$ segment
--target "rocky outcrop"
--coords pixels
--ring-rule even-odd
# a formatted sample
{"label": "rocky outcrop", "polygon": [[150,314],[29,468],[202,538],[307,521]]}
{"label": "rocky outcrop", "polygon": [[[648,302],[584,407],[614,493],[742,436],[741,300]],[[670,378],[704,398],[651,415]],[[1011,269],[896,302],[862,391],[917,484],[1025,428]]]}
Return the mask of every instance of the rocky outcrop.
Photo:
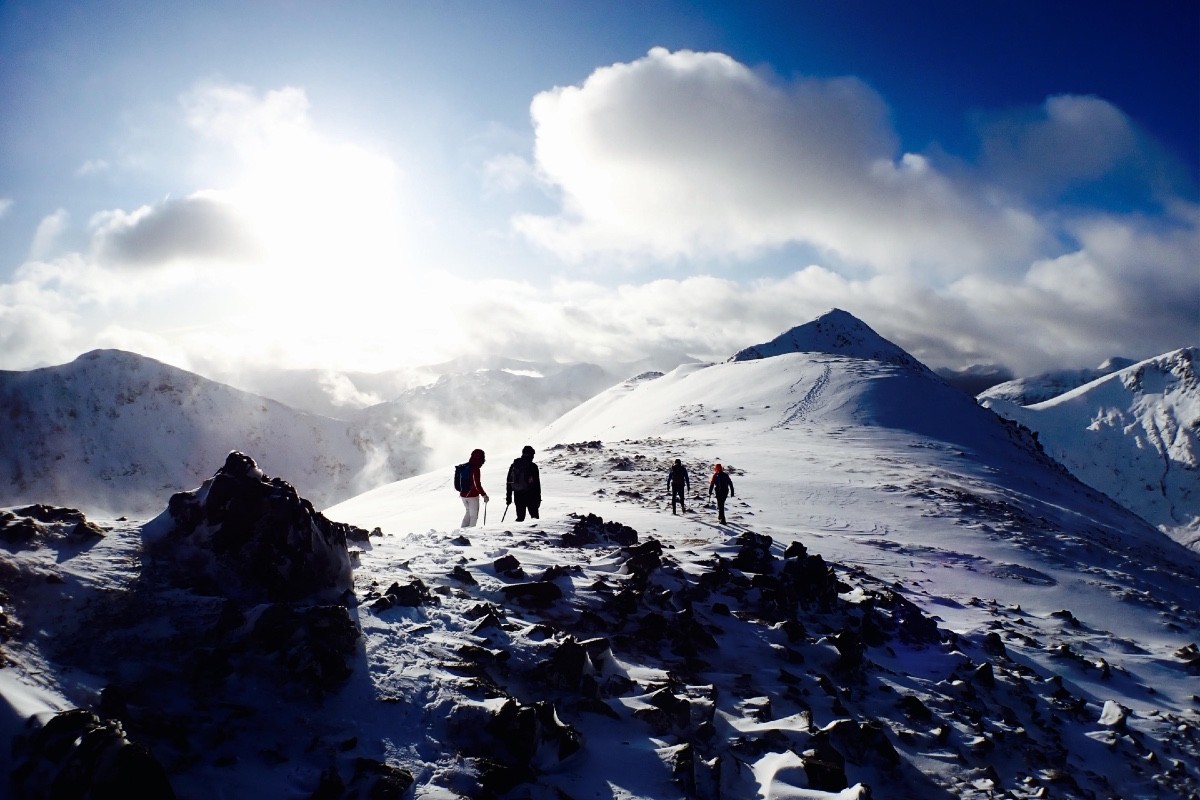
{"label": "rocky outcrop", "polygon": [[190,589],[249,602],[334,601],[343,596],[352,587],[351,564],[346,543],[352,526],[332,522],[322,515],[285,480],[267,477],[249,456],[233,451],[215,475],[196,491],[177,493],[170,498],[167,511],[147,526],[147,549],[159,562],[178,566],[171,572],[178,582]]}

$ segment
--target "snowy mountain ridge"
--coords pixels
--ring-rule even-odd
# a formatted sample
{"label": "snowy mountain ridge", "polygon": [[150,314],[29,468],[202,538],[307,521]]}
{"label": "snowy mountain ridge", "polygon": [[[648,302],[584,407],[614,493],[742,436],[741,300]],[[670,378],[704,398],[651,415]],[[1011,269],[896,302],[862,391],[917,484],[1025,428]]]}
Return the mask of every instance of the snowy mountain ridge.
{"label": "snowy mountain ridge", "polygon": [[1200,381],[1196,364],[1200,348],[1189,347],[1139,362],[1043,402],[1024,407],[993,399],[983,401],[991,409],[1037,432],[1045,449],[1084,482],[1102,491],[1182,543],[1200,550]]}
{"label": "snowy mountain ridge", "polygon": [[1034,376],[1014,379],[997,384],[977,394],[979,401],[1001,400],[1023,406],[1033,405],[1062,395],[1072,390],[1090,383],[1098,379],[1133,365],[1135,360],[1113,356],[1095,369],[1061,370],[1053,371]]}
{"label": "snowy mountain ridge", "polygon": [[[482,428],[516,443],[553,418],[616,381],[613,375],[593,364],[538,365],[510,360],[506,369],[480,369],[438,376],[427,384],[412,386],[381,402],[375,393],[401,380],[400,375],[354,376],[317,371],[268,375],[260,381],[287,397],[334,416],[307,411],[129,352],[98,349],[67,364],[21,372],[0,372],[0,405],[9,424],[0,446],[0,503],[50,502],[77,506],[96,514],[144,516],[159,509],[163,494],[195,488],[211,471],[211,464],[233,450],[250,450],[268,472],[288,475],[306,497],[323,506],[417,472],[462,448],[461,431]],[[354,400],[340,407],[332,402],[338,394]]]}
{"label": "snowy mountain ridge", "polygon": [[[200,490],[175,497],[152,523],[85,522],[61,509],[21,508],[0,517],[0,734],[12,741],[14,800],[40,800],[56,774],[171,787],[178,797],[465,798],[802,798],[810,800],[1154,797],[1187,800],[1200,796],[1200,649],[1200,558],[1048,459],[1032,436],[923,369],[872,358],[852,343],[839,353],[808,349],[644,375],[604,391],[533,435],[545,495],[539,519],[516,524],[500,499],[510,452],[479,430],[473,444],[488,451],[481,480],[493,497],[479,528],[457,528],[463,510],[445,467],[374,489],[318,513],[244,456],[233,456]],[[725,524],[718,524],[705,484],[718,460],[735,482]],[[689,468],[687,510],[673,515],[664,484],[674,458]],[[297,596],[305,577],[339,602]]]}

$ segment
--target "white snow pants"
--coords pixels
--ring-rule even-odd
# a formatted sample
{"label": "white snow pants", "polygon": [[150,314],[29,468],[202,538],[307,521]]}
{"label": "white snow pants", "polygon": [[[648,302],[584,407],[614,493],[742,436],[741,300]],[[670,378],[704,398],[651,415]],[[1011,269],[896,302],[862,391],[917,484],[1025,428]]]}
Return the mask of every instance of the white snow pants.
{"label": "white snow pants", "polygon": [[480,508],[480,496],[473,496],[471,497],[461,497],[465,511],[461,526],[462,528],[475,527],[478,520]]}

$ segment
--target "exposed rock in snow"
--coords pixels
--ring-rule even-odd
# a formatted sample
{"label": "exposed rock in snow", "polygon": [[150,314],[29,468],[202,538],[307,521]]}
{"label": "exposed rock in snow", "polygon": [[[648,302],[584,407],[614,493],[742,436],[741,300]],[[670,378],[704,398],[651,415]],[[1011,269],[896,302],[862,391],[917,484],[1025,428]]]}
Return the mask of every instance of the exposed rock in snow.
{"label": "exposed rock in snow", "polygon": [[330,522],[284,480],[268,478],[249,456],[234,451],[227,456],[224,466],[197,491],[173,494],[166,511],[147,527],[148,553],[164,565],[172,564],[171,574],[185,587],[246,602],[333,601],[351,589],[352,579],[347,543],[348,524]]}

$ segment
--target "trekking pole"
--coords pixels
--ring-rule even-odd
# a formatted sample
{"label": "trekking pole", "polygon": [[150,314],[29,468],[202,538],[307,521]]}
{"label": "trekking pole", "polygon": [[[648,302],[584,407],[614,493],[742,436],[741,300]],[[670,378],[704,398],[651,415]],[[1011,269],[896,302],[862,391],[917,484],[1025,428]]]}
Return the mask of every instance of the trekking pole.
{"label": "trekking pole", "polygon": [[503,523],[505,518],[509,507],[511,504],[506,503],[506,506],[504,511],[502,515],[502,519],[501,521],[503,525]]}
{"label": "trekking pole", "polygon": [[486,500],[484,501],[483,520],[483,525],[486,526],[487,520],[487,506],[488,504]]}

